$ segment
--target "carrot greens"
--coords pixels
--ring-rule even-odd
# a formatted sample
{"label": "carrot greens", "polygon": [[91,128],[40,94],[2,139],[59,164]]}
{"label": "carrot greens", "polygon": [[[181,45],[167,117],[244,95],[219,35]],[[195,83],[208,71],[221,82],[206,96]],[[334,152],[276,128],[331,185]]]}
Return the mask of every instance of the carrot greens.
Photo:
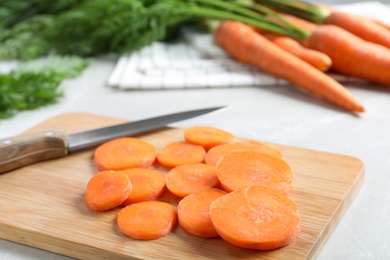
{"label": "carrot greens", "polygon": [[[41,56],[52,51],[62,54],[85,56],[114,52],[119,53],[139,49],[155,41],[163,40],[170,36],[173,31],[183,24],[194,23],[206,19],[226,20],[227,19],[240,21],[268,30],[300,39],[307,37],[306,32],[290,24],[281,24],[252,9],[251,5],[244,5],[249,1],[195,0],[66,0],[52,2],[47,0],[24,0],[18,1],[6,0],[0,10],[0,18],[4,18],[0,24],[4,31],[0,35],[0,58],[17,58],[28,59]],[[20,46],[27,46],[26,51]]]}
{"label": "carrot greens", "polygon": [[317,23],[321,23],[329,15],[331,11],[327,8],[323,6],[303,1],[295,0],[255,0],[255,2],[271,7],[275,9],[286,13],[293,14],[293,15],[304,19],[310,21]]}
{"label": "carrot greens", "polygon": [[60,88],[61,81],[67,78],[72,78],[77,76],[87,67],[89,62],[87,60],[72,56],[59,57],[57,56],[52,56],[43,61],[41,60],[24,63],[14,70],[7,74],[0,74],[0,119],[11,118],[18,111],[34,109],[55,103],[64,94]]}

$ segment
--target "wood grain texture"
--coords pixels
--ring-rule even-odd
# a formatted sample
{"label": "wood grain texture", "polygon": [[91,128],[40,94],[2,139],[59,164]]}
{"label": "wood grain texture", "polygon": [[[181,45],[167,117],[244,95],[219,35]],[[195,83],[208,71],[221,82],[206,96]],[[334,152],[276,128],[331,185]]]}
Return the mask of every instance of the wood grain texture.
{"label": "wood grain texture", "polygon": [[[242,249],[231,245],[219,238],[208,239],[195,237],[188,234],[178,226],[166,237],[151,241],[135,241],[121,234],[116,225],[116,216],[119,209],[106,212],[93,212],[85,208],[83,200],[87,182],[96,171],[92,161],[93,149],[87,150],[61,158],[43,162],[0,175],[0,237],[9,240],[80,259],[310,259],[316,256],[348,207],[362,184],[364,179],[364,165],[359,159],[349,156],[275,144],[269,144],[282,152],[284,158],[292,168],[294,175],[293,191],[290,197],[297,205],[300,211],[302,230],[296,241],[284,248],[267,252]],[[68,133],[80,131],[122,122],[123,120],[95,115],[75,113],[61,115],[48,120],[29,130],[28,133],[60,128]],[[167,143],[183,140],[183,129],[164,128],[164,129],[137,136],[161,148]],[[177,202],[177,198],[167,193],[162,199],[166,201]]]}
{"label": "wood grain texture", "polygon": [[12,138],[8,138],[0,140],[0,174],[9,171],[41,161],[62,157],[68,154],[66,135],[60,130],[55,130],[51,131],[46,131]]}

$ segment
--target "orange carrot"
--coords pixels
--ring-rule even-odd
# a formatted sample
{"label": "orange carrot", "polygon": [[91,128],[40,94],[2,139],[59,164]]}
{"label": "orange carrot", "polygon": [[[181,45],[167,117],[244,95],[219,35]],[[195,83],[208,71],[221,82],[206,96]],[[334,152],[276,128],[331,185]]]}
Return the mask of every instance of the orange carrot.
{"label": "orange carrot", "polygon": [[123,201],[127,198],[132,191],[132,186],[127,175],[121,172],[108,171],[104,171],[98,173],[91,178],[88,182],[85,197],[85,204],[87,208],[92,210],[99,211],[104,211],[112,209],[121,205]]}
{"label": "orange carrot", "polygon": [[177,210],[178,216],[178,220],[181,227],[189,233],[196,236],[203,237],[217,237],[218,235],[211,221],[209,213],[210,206],[213,201],[218,198],[228,193],[220,189],[210,188],[189,195],[184,198],[179,202]]}
{"label": "orange carrot", "polygon": [[305,47],[298,41],[289,37],[266,32],[261,32],[261,35],[265,37],[281,48],[297,57],[311,65],[315,68],[319,70],[324,72],[329,70],[331,66],[332,62],[329,56],[321,52],[311,49]]}
{"label": "orange carrot", "polygon": [[305,42],[305,45],[310,48],[320,51],[328,55],[332,60],[332,70],[336,71],[340,73],[352,76],[388,86],[390,86],[390,50],[383,46],[370,42],[366,41],[351,33],[337,26],[331,25],[322,25],[317,27],[317,28]]}
{"label": "orange carrot", "polygon": [[167,203],[159,201],[146,201],[144,202],[135,203],[125,207],[118,212],[117,223],[120,231],[127,236],[139,240],[150,240],[159,238],[165,236],[171,232],[177,221],[177,215],[173,206]]}
{"label": "orange carrot", "polygon": [[294,203],[287,197],[273,189],[260,186],[252,186],[241,190],[230,193],[219,198],[212,202],[210,208],[210,216],[213,224],[219,235],[228,242],[239,247],[261,250],[271,250],[286,246],[294,241],[300,233],[300,218],[298,209]]}
{"label": "orange carrot", "polygon": [[212,188],[219,187],[220,183],[218,178],[216,172],[215,166],[202,163],[196,163],[194,164],[187,164],[175,167],[168,172],[166,181],[166,185],[169,190],[174,194],[178,196],[183,197],[188,196],[189,194],[203,190],[207,188]]}
{"label": "orange carrot", "polygon": [[240,150],[254,150],[273,156],[281,158],[282,154],[278,150],[274,149],[267,145],[260,142],[254,141],[247,141],[245,142],[241,142],[229,143],[216,146],[210,149],[207,153],[205,157],[205,163],[213,165],[216,165],[219,158],[223,155],[228,152]]}
{"label": "orange carrot", "polygon": [[277,190],[282,193],[287,194],[291,191],[292,188],[293,174],[288,164],[280,158],[270,156],[260,152],[248,150],[242,150],[240,151],[234,151],[224,154],[219,160],[216,166],[216,173],[221,183],[221,187],[225,190],[229,192],[242,189],[252,185],[260,185],[269,187]]}
{"label": "orange carrot", "polygon": [[299,87],[317,96],[352,112],[363,112],[364,108],[352,95],[349,91],[334,79],[319,71],[303,61],[273,44],[268,40],[257,33],[251,28],[243,23],[232,21],[223,21],[214,34],[216,43],[220,46],[230,55],[239,61],[256,67],[277,77],[282,78]]}
{"label": "orange carrot", "polygon": [[179,142],[175,143],[171,143],[162,148],[157,155],[157,159],[160,164],[167,167],[174,167],[185,164],[194,163],[198,163],[203,162],[206,152],[202,146],[188,143],[184,142]]}
{"label": "orange carrot", "polygon": [[[306,40],[310,42],[307,47],[323,52],[329,56],[332,60],[332,70],[351,76],[363,79],[387,86],[390,86],[389,59],[390,61],[390,32],[380,22],[376,22],[372,19],[340,11],[334,10],[330,7],[308,3],[304,1],[295,0],[293,1],[267,1],[266,4],[277,9],[315,22],[321,25],[312,30],[307,29],[310,33]],[[299,25],[293,22],[294,25]],[[328,26],[333,25],[334,27]]]}
{"label": "orange carrot", "polygon": [[367,41],[373,42],[384,46],[390,49],[390,33],[388,29],[371,19],[361,16],[344,12],[338,11],[332,11],[326,18],[323,22],[323,24],[328,24],[335,25],[344,29],[350,32]]}
{"label": "orange carrot", "polygon": [[187,142],[203,146],[206,150],[206,151],[215,146],[233,141],[236,138],[233,134],[218,128],[207,126],[193,126],[185,129],[184,134],[185,139]]}
{"label": "orange carrot", "polygon": [[138,167],[142,168],[146,168],[152,165],[156,158],[157,152],[157,148],[147,142],[140,139],[128,137],[124,137],[111,140],[99,146],[95,151],[94,155],[94,159],[96,166],[100,171],[105,170],[122,170],[130,168],[134,168]]}
{"label": "orange carrot", "polygon": [[159,198],[165,190],[165,174],[159,171],[149,169],[141,168],[135,168],[122,171],[127,175],[133,187],[132,191],[126,199],[121,205],[127,205],[138,202],[153,200]]}

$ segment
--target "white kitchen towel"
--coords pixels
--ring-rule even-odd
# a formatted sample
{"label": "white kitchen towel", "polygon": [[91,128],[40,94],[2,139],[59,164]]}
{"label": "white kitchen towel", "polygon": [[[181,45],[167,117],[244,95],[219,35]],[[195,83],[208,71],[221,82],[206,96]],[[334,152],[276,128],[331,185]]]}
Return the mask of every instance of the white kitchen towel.
{"label": "white kitchen towel", "polygon": [[[114,88],[125,89],[143,89],[147,90],[156,89],[233,87],[246,86],[264,86],[288,84],[285,80],[279,79],[256,68],[242,64],[228,57],[214,42],[211,34],[202,34],[198,32],[191,31],[187,29],[184,33],[183,41],[178,43],[168,43],[156,42],[138,51],[122,55],[118,60],[108,80],[107,85]],[[374,18],[390,24],[390,12],[387,6],[379,2],[363,2],[350,4],[334,6],[336,8],[344,11]],[[359,80],[344,76],[332,74],[330,75],[337,80],[344,83]]]}

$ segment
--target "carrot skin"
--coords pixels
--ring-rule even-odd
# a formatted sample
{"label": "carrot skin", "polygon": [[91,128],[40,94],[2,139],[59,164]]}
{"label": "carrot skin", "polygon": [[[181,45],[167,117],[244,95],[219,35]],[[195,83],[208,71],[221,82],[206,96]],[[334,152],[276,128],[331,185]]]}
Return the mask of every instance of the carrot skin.
{"label": "carrot skin", "polygon": [[311,49],[305,47],[298,41],[294,39],[285,36],[277,35],[270,33],[260,33],[265,37],[281,48],[297,57],[311,65],[315,68],[323,72],[327,71],[331,68],[332,61],[329,56],[321,52]]}
{"label": "carrot skin", "polygon": [[381,45],[366,41],[351,33],[335,25],[322,25],[317,27],[317,28],[306,41],[305,45],[310,48],[320,51],[328,55],[332,60],[332,70],[336,71],[343,74],[360,78],[390,87],[390,50]]}
{"label": "carrot skin", "polygon": [[363,112],[364,108],[346,88],[329,76],[319,71],[303,61],[275,45],[264,37],[258,34],[250,27],[242,23],[233,21],[223,21],[214,34],[216,43],[222,48],[231,56],[239,61],[256,67],[277,77],[282,78],[299,87],[315,95],[351,112]]}
{"label": "carrot skin", "polygon": [[382,45],[390,49],[390,31],[376,22],[371,19],[348,13],[344,12],[334,11],[324,20],[323,24],[335,25],[344,29],[367,41],[368,41]]}

